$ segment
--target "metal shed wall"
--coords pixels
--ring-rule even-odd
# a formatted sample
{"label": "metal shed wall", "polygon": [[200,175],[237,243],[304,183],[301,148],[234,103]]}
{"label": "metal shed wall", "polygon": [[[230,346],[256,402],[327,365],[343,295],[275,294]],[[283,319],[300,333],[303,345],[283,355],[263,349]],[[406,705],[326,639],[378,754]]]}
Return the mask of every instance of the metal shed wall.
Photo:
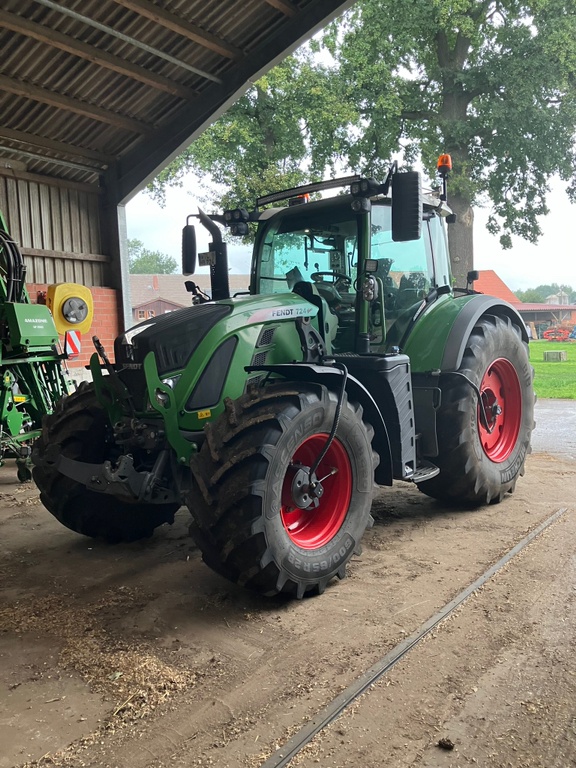
{"label": "metal shed wall", "polygon": [[91,186],[0,168],[0,209],[6,218],[10,233],[22,250],[27,268],[26,282],[37,283],[77,282],[90,287],[108,285],[107,266],[111,260],[103,252],[100,224],[100,194],[98,188]]}

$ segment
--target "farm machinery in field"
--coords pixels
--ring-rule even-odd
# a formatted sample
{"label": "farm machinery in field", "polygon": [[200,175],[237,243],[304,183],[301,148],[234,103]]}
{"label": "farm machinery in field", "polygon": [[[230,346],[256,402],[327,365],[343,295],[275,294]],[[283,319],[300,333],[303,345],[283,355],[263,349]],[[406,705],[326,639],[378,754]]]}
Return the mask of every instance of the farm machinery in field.
{"label": "farm machinery in field", "polygon": [[[183,272],[193,274],[197,258],[211,270],[212,300],[196,292],[194,306],[141,322],[115,339],[115,363],[92,355],[93,382],[60,401],[45,423],[34,449],[34,474],[45,507],[68,528],[88,536],[123,541],[149,536],[158,525],[173,522],[175,511],[184,503],[192,516],[191,533],[207,564],[231,581],[267,595],[284,593],[298,597],[322,592],[333,577],[341,577],[372,520],[370,512],[375,483],[386,486],[398,480],[415,483],[422,492],[444,503],[472,507],[499,502],[513,491],[530,447],[534,399],[525,325],[512,305],[468,288],[456,293],[452,285],[445,224],[451,215],[443,194],[422,194],[419,175],[392,167],[383,182],[353,176],[275,193],[258,200],[254,210],[236,209],[217,216],[197,215],[212,237],[208,253],[196,254],[194,225],[187,223],[183,232]],[[256,226],[249,293],[230,297],[223,226],[241,236]],[[346,186],[348,192],[306,203],[307,195]]]}
{"label": "farm machinery in field", "polygon": [[572,329],[569,327],[555,326],[543,331],[542,338],[547,341],[565,342],[576,338],[576,325]]}

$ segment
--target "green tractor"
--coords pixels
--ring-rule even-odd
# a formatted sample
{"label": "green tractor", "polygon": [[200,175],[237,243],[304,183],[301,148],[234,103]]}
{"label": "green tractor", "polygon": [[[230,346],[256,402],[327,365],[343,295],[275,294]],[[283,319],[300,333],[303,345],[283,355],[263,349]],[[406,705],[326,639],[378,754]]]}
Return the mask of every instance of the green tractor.
{"label": "green tractor", "polygon": [[[18,245],[9,234],[6,222],[0,211],[0,466],[6,457],[16,459],[18,479],[23,482],[31,480],[30,457],[33,441],[40,433],[42,419],[46,414],[51,413],[57,401],[72,390],[64,364],[67,355],[58,351],[59,338],[57,324],[48,306],[31,303],[25,285],[26,268]],[[89,314],[86,305],[82,321]],[[74,286],[81,291],[88,291],[83,286]],[[78,305],[74,305],[73,313],[78,311]]]}
{"label": "green tractor", "polygon": [[[212,297],[204,295],[189,281],[193,306],[142,322],[116,339],[114,365],[102,350],[90,360],[94,381],[60,402],[54,414],[47,417],[34,451],[34,476],[46,508],[71,530],[112,541],[127,541],[150,535],[185,503],[192,517],[191,534],[208,565],[231,581],[269,596],[282,593],[299,597],[322,592],[333,577],[342,577],[371,520],[374,485],[391,485],[395,479],[416,483],[420,490],[443,503],[471,507],[500,502],[515,486],[530,448],[534,400],[525,326],[512,305],[472,290],[473,272],[466,289],[453,290],[444,223],[451,218],[444,191],[423,195],[418,173],[400,173],[393,164],[384,183],[353,176],[284,191],[259,199],[254,212],[240,209],[213,216],[197,216],[213,237],[207,253],[198,254],[199,264],[211,267]],[[230,298],[223,225],[238,235],[247,234],[251,222],[257,223],[249,290]],[[194,226],[188,223],[183,230],[183,272],[193,274],[197,258]],[[349,192],[307,203],[308,194],[344,186]]]}

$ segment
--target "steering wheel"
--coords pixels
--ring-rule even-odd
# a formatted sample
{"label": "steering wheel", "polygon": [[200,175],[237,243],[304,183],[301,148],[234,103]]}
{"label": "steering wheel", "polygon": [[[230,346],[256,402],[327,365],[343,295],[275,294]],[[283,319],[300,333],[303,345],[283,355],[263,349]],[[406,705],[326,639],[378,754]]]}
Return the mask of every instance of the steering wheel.
{"label": "steering wheel", "polygon": [[[320,271],[311,273],[310,277],[321,296],[327,301],[331,307],[342,302],[342,296],[340,290],[347,294],[352,282],[351,278],[345,274],[337,271]],[[324,276],[328,276],[332,278],[332,282],[323,281]]]}
{"label": "steering wheel", "polygon": [[333,282],[334,284],[342,280],[351,283],[351,278],[343,273],[335,271],[319,271],[313,273],[310,275],[311,279],[315,282],[322,281],[323,276],[329,276],[333,278]]}

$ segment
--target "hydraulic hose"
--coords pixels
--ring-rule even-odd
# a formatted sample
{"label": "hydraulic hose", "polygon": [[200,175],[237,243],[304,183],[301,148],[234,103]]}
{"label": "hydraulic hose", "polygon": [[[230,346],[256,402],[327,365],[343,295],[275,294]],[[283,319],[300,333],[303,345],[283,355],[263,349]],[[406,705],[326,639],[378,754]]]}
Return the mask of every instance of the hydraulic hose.
{"label": "hydraulic hose", "polygon": [[6,275],[6,300],[9,302],[21,302],[23,293],[24,285],[25,266],[19,249],[16,243],[5,230],[0,229],[0,247],[5,257]]}
{"label": "hydraulic hose", "polygon": [[342,383],[338,398],[333,424],[329,435],[319,455],[312,466],[309,471],[309,476],[310,484],[312,485],[312,478],[333,441],[339,424],[342,408],[345,389],[347,381],[348,371],[345,365],[338,363],[334,365],[342,371]]}
{"label": "hydraulic hose", "polygon": [[482,394],[478,386],[469,378],[463,373],[455,371],[447,371],[442,374],[447,375],[457,376],[465,380],[473,390],[477,397],[479,409],[480,420],[483,426],[490,435],[494,430],[494,423],[491,427],[490,425],[484,402],[482,398]]}

